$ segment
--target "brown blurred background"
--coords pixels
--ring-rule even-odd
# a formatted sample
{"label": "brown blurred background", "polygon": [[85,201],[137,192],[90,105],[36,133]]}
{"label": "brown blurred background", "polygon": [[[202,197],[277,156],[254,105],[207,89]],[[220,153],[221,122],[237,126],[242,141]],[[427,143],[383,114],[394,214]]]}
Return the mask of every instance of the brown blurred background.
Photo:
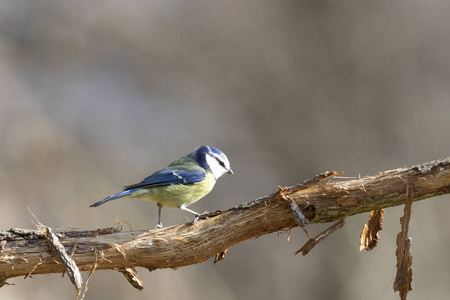
{"label": "brown blurred background", "polygon": [[[450,3],[445,1],[94,1],[11,0],[0,2],[0,230],[15,227],[32,228],[28,206],[43,224],[57,228],[95,229],[112,226],[116,219],[127,220],[135,230],[153,228],[156,221],[156,204],[124,199],[93,209],[89,205],[121,190],[122,185],[135,183],[201,144],[215,145],[228,155],[235,175],[222,177],[212,193],[191,208],[197,211],[225,209],[275,191],[278,185],[290,186],[326,170],[343,170],[346,176],[372,175],[382,171],[415,164],[448,156],[450,147],[448,135],[450,104]],[[117,271],[98,271],[91,277],[88,299],[398,299],[392,288],[395,272],[395,240],[403,207],[387,209],[379,247],[368,253],[359,253],[359,235],[368,214],[351,217],[346,226],[322,243],[306,257],[292,255],[307,239],[301,230],[294,230],[289,243],[286,234],[275,234],[239,244],[229,250],[226,260],[216,265],[210,261],[176,270],[139,271],[146,288],[141,292],[133,289]],[[410,233],[413,239],[413,290],[408,299],[448,299],[450,277],[448,195],[414,203]],[[14,285],[0,289],[0,299],[74,299],[74,289],[67,277],[56,274],[10,280]],[[164,225],[179,224],[192,216],[182,211],[165,209]],[[329,225],[310,225],[309,231],[315,235]]]}

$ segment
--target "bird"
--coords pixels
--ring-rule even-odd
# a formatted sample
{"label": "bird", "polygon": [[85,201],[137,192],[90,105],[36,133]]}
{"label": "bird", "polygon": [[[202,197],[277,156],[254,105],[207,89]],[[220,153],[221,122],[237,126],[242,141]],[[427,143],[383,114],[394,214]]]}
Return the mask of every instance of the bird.
{"label": "bird", "polygon": [[123,191],[108,197],[91,205],[90,207],[96,207],[109,201],[125,197],[151,201],[156,202],[158,209],[158,222],[155,228],[162,228],[161,213],[163,207],[174,208],[178,208],[189,212],[195,215],[194,223],[196,226],[196,220],[202,215],[188,208],[188,206],[199,200],[208,194],[213,188],[217,180],[226,173],[233,174],[228,158],[222,151],[215,147],[203,145],[196,148],[189,154],[174,161],[165,168],[156,172],[135,184],[125,186]]}

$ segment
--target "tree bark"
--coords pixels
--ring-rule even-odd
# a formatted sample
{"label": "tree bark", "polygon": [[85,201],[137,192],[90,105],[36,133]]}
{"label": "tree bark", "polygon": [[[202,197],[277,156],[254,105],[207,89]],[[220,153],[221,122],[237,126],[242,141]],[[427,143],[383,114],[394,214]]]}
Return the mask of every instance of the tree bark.
{"label": "tree bark", "polygon": [[[67,253],[72,253],[72,257],[80,271],[104,269],[124,270],[124,268],[142,267],[151,270],[166,268],[176,268],[202,262],[218,254],[224,255],[227,249],[240,242],[263,235],[298,226],[296,213],[289,201],[293,200],[298,206],[306,219],[313,223],[322,223],[336,221],[352,211],[356,214],[398,205],[405,204],[407,185],[413,186],[413,201],[450,193],[450,157],[407,168],[386,171],[376,175],[357,178],[339,178],[325,183],[321,181],[339,173],[326,172],[293,187],[283,188],[272,194],[229,209],[208,214],[209,218],[197,221],[197,226],[192,223],[182,224],[159,229],[121,232],[113,228],[90,231],[77,231],[55,232]],[[39,230],[12,229],[0,232],[0,286],[9,278],[34,274],[61,273],[66,270],[66,265],[60,262],[50,250],[48,238],[43,227]]]}

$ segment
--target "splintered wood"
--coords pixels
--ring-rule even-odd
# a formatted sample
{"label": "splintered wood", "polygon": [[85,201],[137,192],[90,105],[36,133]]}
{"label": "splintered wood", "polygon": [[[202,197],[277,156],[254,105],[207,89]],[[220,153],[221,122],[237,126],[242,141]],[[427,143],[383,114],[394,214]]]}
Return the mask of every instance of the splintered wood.
{"label": "splintered wood", "polygon": [[307,255],[316,245],[336,231],[341,228],[345,225],[345,219],[349,216],[357,212],[357,211],[361,206],[361,204],[356,206],[343,217],[343,218],[336,222],[325,230],[315,237],[308,240],[301,249],[300,249],[293,253],[296,255],[301,252],[303,256]]}
{"label": "splintered wood", "polygon": [[216,264],[221,261],[225,259],[226,254],[228,250],[229,249],[225,249],[225,250],[220,252],[216,254],[214,261],[214,264]]}
{"label": "splintered wood", "polygon": [[60,242],[59,239],[53,231],[48,227],[46,227],[45,235],[48,241],[48,244],[51,251],[56,260],[63,263],[66,267],[66,270],[72,283],[76,289],[77,299],[81,292],[83,282],[82,279],[81,274],[75,262],[67,253],[64,247]]}
{"label": "splintered wood", "polygon": [[412,271],[411,267],[412,263],[412,257],[410,251],[411,244],[411,240],[408,236],[409,226],[411,215],[412,200],[414,196],[414,185],[410,183],[407,187],[407,197],[404,210],[404,215],[400,218],[401,230],[397,236],[397,248],[396,252],[397,260],[397,272],[394,283],[394,291],[399,291],[401,300],[406,300],[408,292],[412,290],[411,284],[412,280]]}
{"label": "splintered wood", "polygon": [[142,280],[138,277],[138,273],[136,269],[134,268],[119,268],[118,271],[122,273],[127,280],[132,286],[140,291],[142,291],[144,288]]}
{"label": "splintered wood", "polygon": [[360,238],[360,251],[365,250],[369,251],[376,247],[380,238],[378,233],[382,228],[382,224],[384,216],[384,209],[377,210],[371,211],[368,222],[369,223],[364,225]]}

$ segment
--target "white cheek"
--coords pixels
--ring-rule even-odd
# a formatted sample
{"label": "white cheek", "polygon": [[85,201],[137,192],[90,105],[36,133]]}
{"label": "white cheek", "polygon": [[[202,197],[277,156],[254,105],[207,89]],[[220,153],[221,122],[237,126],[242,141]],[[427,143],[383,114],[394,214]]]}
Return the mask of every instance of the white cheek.
{"label": "white cheek", "polygon": [[226,171],[219,163],[215,158],[208,155],[207,154],[206,159],[207,163],[209,166],[215,178],[217,179],[226,173]]}

